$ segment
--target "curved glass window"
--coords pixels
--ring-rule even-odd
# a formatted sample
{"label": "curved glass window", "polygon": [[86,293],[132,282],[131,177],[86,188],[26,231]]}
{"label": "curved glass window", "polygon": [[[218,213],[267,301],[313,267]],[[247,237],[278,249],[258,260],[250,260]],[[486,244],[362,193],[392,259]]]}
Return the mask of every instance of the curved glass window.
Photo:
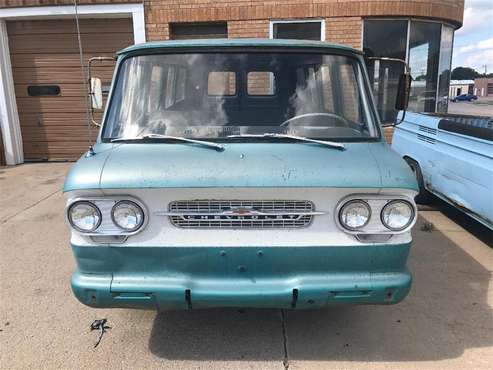
{"label": "curved glass window", "polygon": [[[452,54],[453,28],[437,22],[410,20],[379,20],[367,19],[364,24],[364,30],[363,45],[366,56],[387,57],[405,59],[410,66],[412,79],[409,106],[409,111],[422,112],[446,112],[448,105],[448,94],[450,79],[450,69]],[[382,121],[386,123],[394,121],[398,113],[394,108],[398,79],[403,70],[402,66],[396,63],[378,62],[369,64],[370,79],[373,85],[374,95]]]}
{"label": "curved glass window", "polygon": [[408,66],[410,66],[412,79],[409,106],[409,110],[416,112],[435,112],[436,108],[437,83],[440,48],[440,40],[441,24],[429,22],[418,22],[412,21],[410,29]]}
{"label": "curved glass window", "polygon": [[443,25],[441,35],[441,41],[440,56],[438,76],[438,89],[437,112],[442,112],[446,113],[448,110],[449,94],[449,90],[451,74],[451,64],[453,47],[454,29],[449,26]]}
{"label": "curved glass window", "polygon": [[[384,20],[373,20],[364,22],[364,48],[365,56],[370,57],[389,57],[405,60],[406,56],[408,21],[404,20],[391,21]],[[402,66],[392,62],[379,61],[381,62],[371,62],[367,64],[370,80],[380,116],[383,122],[392,122],[395,120],[397,113],[394,108],[399,78],[403,71]]]}

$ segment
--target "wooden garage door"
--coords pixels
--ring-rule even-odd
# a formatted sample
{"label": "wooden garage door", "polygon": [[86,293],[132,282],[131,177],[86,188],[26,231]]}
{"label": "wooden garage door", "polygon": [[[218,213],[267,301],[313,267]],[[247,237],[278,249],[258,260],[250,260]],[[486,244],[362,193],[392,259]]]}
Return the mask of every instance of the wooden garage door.
{"label": "wooden garage door", "polygon": [[[23,141],[25,160],[76,160],[88,147],[88,134],[86,112],[87,96],[82,79],[78,44],[75,21],[71,20],[14,21],[7,23],[14,83]],[[133,35],[131,19],[81,19],[80,24],[82,44],[85,64],[91,56],[114,56],[114,52],[133,43]],[[110,83],[114,66],[113,62],[98,65],[93,74],[103,80],[103,85]],[[97,135],[98,127],[92,126],[92,141]]]}

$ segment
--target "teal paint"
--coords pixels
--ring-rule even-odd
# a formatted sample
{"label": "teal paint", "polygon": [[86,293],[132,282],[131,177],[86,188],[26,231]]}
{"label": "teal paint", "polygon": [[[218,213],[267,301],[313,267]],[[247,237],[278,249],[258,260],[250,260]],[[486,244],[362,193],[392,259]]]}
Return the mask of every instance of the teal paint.
{"label": "teal paint", "polygon": [[[94,148],[96,155],[81,158],[71,170],[66,180],[64,191],[95,189],[190,188],[225,187],[305,187],[374,188],[397,188],[417,190],[415,178],[405,162],[400,158],[385,143],[376,142],[372,143],[345,143],[347,150],[341,151],[314,144],[298,143],[237,143],[225,144],[226,149],[221,152],[190,144],[150,143],[100,144]],[[114,145],[113,149],[108,149],[108,145]]]}
{"label": "teal paint", "polygon": [[319,41],[301,40],[273,39],[253,39],[245,38],[243,39],[206,39],[184,40],[174,40],[149,42],[130,46],[118,52],[118,55],[125,56],[129,54],[139,53],[142,54],[146,52],[160,50],[200,49],[215,48],[235,48],[239,49],[244,48],[285,48],[290,50],[297,49],[318,49],[323,52],[340,51],[358,55],[362,55],[362,51],[344,45]]}
{"label": "teal paint", "polygon": [[73,246],[73,252],[78,262],[78,270],[73,274],[72,285],[74,293],[81,302],[91,306],[172,309],[186,309],[185,291],[190,289],[192,308],[223,307],[292,307],[293,289],[299,290],[296,308],[313,308],[339,304],[390,304],[400,302],[410,290],[411,277],[405,266],[410,244],[394,245],[372,245],[333,247],[184,247],[180,248],[166,247],[85,247]]}
{"label": "teal paint", "polygon": [[[72,290],[82,303],[95,307],[118,307],[172,309],[187,309],[186,292],[190,290],[192,308],[222,307],[226,306],[291,308],[293,304],[293,289],[299,293],[295,308],[313,308],[339,304],[390,304],[399,302],[408,294],[411,284],[411,276],[405,265],[411,244],[391,245],[362,245],[355,240],[355,246],[288,247],[186,247],[144,246],[138,247],[116,246],[72,247],[78,266],[72,278]],[[81,157],[67,175],[64,192],[109,189],[224,188],[238,187],[269,188],[295,187],[303,191],[314,187],[368,189],[417,189],[415,178],[403,160],[391,151],[381,138],[370,142],[347,142],[345,152],[314,144],[300,143],[226,143],[222,152],[184,143],[102,143],[100,137],[94,147],[94,155]],[[363,62],[362,52],[345,46],[310,41],[288,40],[195,40],[159,42],[136,45],[120,51],[118,63],[129,56],[170,51],[233,49],[275,50],[334,53],[351,55]]]}

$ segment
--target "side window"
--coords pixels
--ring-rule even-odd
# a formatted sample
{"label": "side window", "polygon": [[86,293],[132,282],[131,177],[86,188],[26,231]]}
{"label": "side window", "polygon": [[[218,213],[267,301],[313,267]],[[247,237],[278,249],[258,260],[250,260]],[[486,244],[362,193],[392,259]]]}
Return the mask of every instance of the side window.
{"label": "side window", "polygon": [[329,112],[334,112],[335,110],[334,104],[333,89],[333,83],[330,74],[330,67],[324,65],[319,68],[320,77],[322,85],[323,103],[324,109]]}
{"label": "side window", "polygon": [[187,74],[185,68],[180,67],[178,71],[178,75],[176,87],[176,102],[179,102],[185,100],[186,94],[186,78]]}
{"label": "side window", "polygon": [[182,67],[174,65],[170,65],[166,66],[157,66],[157,68],[161,68],[161,72],[157,78],[159,79],[159,91],[157,94],[159,97],[160,104],[164,104],[164,109],[169,109],[179,102],[185,100],[186,96],[186,78],[187,76],[186,69]]}
{"label": "side window", "polygon": [[340,64],[340,89],[343,106],[343,112],[344,117],[355,122],[359,122],[359,108],[361,103],[358,88],[358,82],[356,79],[356,72],[351,64]]}
{"label": "side window", "polygon": [[168,70],[165,88],[166,95],[165,96],[165,101],[164,108],[167,109],[173,105],[175,101],[176,90],[175,89],[176,77],[177,71],[175,67],[171,66],[168,69]]}
{"label": "side window", "polygon": [[215,71],[209,72],[208,79],[208,95],[213,96],[234,96],[236,93],[236,75],[234,72],[224,71]]}
{"label": "side window", "polygon": [[159,110],[160,106],[160,102],[162,98],[163,92],[162,86],[163,84],[163,67],[155,64],[152,68],[150,75],[150,82],[149,95],[147,101],[147,112],[153,112]]}
{"label": "side window", "polygon": [[275,95],[276,91],[276,85],[275,76],[272,72],[266,71],[252,71],[247,74],[247,91],[248,95],[259,96],[270,96]]}
{"label": "side window", "polygon": [[295,94],[290,99],[290,103],[295,109],[295,114],[298,115],[319,111],[320,107],[320,97],[318,91],[317,80],[320,79],[314,66],[308,66],[305,68],[299,68],[296,70],[297,82]]}

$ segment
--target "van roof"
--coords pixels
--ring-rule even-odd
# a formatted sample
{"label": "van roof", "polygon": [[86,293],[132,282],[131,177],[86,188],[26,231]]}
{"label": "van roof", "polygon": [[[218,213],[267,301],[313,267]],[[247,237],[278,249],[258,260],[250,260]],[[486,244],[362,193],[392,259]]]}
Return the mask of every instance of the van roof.
{"label": "van roof", "polygon": [[245,38],[241,39],[198,39],[178,40],[160,41],[150,42],[133,45],[121,50],[116,54],[120,55],[130,53],[137,53],[140,51],[144,52],[155,49],[179,49],[198,48],[202,49],[213,48],[255,47],[276,48],[297,49],[304,48],[308,49],[333,50],[341,50],[353,53],[362,54],[361,50],[356,49],[348,46],[320,41],[302,40],[274,39],[254,39]]}

